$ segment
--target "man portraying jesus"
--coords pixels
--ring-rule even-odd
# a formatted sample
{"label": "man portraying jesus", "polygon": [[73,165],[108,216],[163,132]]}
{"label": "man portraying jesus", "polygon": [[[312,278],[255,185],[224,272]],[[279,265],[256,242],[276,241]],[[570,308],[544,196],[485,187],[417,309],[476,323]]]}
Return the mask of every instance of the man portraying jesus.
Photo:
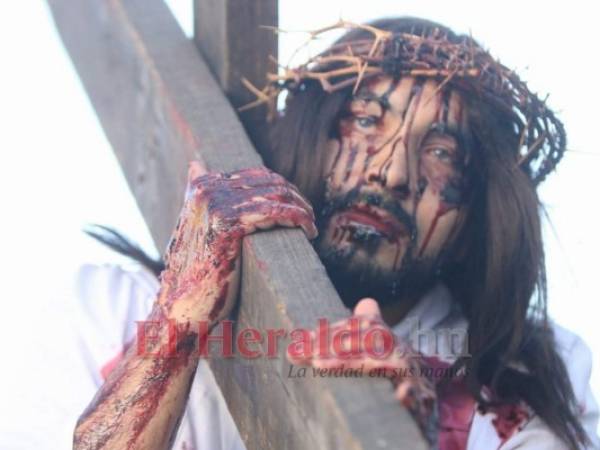
{"label": "man portraying jesus", "polygon": [[[182,323],[178,358],[141,358],[132,344],[106,373],[106,380],[76,426],[74,444],[75,449],[138,449],[191,448],[214,450],[244,448],[222,401],[196,395],[197,389],[214,390],[214,380],[194,353],[199,331],[193,325],[203,320],[215,325],[229,314],[238,294],[241,239],[257,230],[278,227],[303,227],[346,306],[353,309],[361,331],[383,328],[396,336],[399,350],[382,359],[372,358],[365,347],[355,359],[322,358],[317,354],[287,355],[294,364],[326,368],[367,366],[388,374],[394,389],[390,391],[410,412],[433,449],[571,449],[597,446],[598,409],[589,389],[591,354],[580,338],[550,322],[546,313],[545,268],[537,186],[562,158],[566,143],[564,128],[550,109],[512,72],[493,59],[477,42],[436,23],[414,18],[396,18],[355,26],[322,54],[270,84],[263,92],[273,99],[284,90],[287,94],[285,109],[273,122],[271,146],[262,155],[268,168],[252,168],[228,174],[208,172],[198,163],[192,163],[184,206],[167,252],[157,294],[149,304],[148,320]],[[463,357],[424,346],[406,351],[409,318],[425,329],[464,330]],[[452,379],[401,375],[403,368],[454,368]],[[351,326],[346,321],[333,325],[338,329]]]}

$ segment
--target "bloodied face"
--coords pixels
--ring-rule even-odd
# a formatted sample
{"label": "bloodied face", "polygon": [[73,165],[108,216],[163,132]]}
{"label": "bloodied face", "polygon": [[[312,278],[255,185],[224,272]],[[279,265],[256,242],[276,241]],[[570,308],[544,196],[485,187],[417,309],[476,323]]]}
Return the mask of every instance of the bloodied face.
{"label": "bloodied face", "polygon": [[319,219],[320,236],[317,248],[337,286],[347,291],[341,293],[349,304],[364,295],[372,296],[385,303],[395,301],[403,296],[419,294],[432,283],[445,257],[445,252],[461,225],[465,212],[467,150],[465,140],[467,127],[461,96],[456,91],[446,89],[434,80],[406,77],[396,81],[389,77],[381,77],[362,87],[347,104],[337,124],[337,138],[330,140],[324,174],[326,185],[325,204]]}

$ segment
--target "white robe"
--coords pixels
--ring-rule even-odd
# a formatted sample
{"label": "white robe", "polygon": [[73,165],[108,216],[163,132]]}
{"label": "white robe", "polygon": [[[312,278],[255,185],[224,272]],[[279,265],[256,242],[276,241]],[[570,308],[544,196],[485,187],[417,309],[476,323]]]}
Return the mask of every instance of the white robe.
{"label": "white robe", "polygon": [[[135,321],[145,319],[150,311],[158,286],[157,280],[148,272],[141,270],[126,270],[120,267],[107,265],[101,266],[86,265],[78,272],[74,294],[79,307],[74,318],[80,344],[80,355],[87,368],[87,373],[78,375],[90,377],[93,381],[89,390],[89,400],[103,381],[101,371],[120,351],[125,342],[133,338],[136,328]],[[223,398],[206,361],[201,360],[192,388],[189,401],[173,448],[177,450],[240,450],[245,448]],[[450,330],[453,334],[465,336],[467,323],[444,286],[438,285],[420,300],[404,321],[393,328],[398,337],[410,340],[422,335],[419,350],[426,354],[432,354],[434,341],[427,336],[442,336]],[[564,445],[538,417],[531,416],[519,431],[503,443],[493,425],[494,413],[481,414],[475,410],[467,444],[467,450],[499,449],[548,450],[566,449]],[[589,349],[579,337],[561,327],[554,325],[560,354],[565,361],[577,400],[581,408],[583,426],[594,441],[594,448],[598,448],[598,407],[589,388],[592,356]],[[437,341],[442,353],[449,355],[451,349],[442,347],[449,344],[442,339]],[[415,334],[415,323],[419,324],[419,331]],[[77,416],[71,418],[74,425]]]}

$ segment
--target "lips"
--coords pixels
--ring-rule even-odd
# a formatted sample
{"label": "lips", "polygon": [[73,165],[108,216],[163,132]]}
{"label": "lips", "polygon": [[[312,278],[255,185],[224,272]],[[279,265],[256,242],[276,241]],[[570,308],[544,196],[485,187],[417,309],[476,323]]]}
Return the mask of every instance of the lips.
{"label": "lips", "polygon": [[367,227],[391,240],[396,240],[402,237],[409,236],[409,228],[385,210],[366,204],[357,204],[337,214],[337,225],[346,228],[354,229]]}

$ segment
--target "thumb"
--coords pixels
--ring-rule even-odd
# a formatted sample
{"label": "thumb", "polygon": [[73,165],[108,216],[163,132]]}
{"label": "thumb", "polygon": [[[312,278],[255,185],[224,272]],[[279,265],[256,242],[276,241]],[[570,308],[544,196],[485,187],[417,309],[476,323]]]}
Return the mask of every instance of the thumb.
{"label": "thumb", "polygon": [[189,162],[188,171],[188,184],[191,184],[192,181],[199,177],[208,173],[208,171],[204,163],[198,160],[193,160]]}
{"label": "thumb", "polygon": [[354,309],[354,315],[373,317],[381,317],[381,312],[377,302],[371,298],[364,298],[358,302]]}

